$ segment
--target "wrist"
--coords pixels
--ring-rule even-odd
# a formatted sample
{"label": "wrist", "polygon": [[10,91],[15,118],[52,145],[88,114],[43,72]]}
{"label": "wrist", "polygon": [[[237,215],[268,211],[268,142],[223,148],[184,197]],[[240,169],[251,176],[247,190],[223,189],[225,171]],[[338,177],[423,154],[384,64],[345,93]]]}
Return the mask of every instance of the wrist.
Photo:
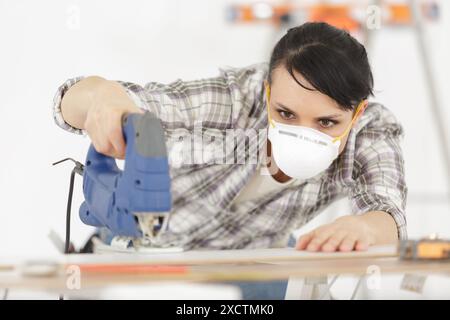
{"label": "wrist", "polygon": [[104,80],[98,82],[92,96],[92,106],[104,106],[109,109],[114,109],[124,113],[127,112],[138,112],[140,109],[136,105],[128,94],[125,88],[119,83],[115,81]]}
{"label": "wrist", "polygon": [[398,242],[398,235],[397,226],[395,221],[390,214],[382,211],[371,211],[373,212],[368,212],[362,215],[358,216],[364,225],[368,233],[369,233],[374,237],[374,241],[376,245],[392,244]]}

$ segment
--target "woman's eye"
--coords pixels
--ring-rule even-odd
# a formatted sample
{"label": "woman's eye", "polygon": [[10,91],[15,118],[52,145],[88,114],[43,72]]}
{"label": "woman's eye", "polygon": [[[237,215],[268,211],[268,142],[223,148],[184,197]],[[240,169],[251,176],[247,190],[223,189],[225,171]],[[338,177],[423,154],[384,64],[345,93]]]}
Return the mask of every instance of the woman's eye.
{"label": "woman's eye", "polygon": [[335,125],[336,123],[337,122],[327,119],[321,119],[320,121],[319,119],[319,123],[322,127],[326,128],[329,128]]}
{"label": "woman's eye", "polygon": [[280,116],[284,119],[289,120],[294,118],[294,114],[293,114],[290,112],[282,110],[277,111],[279,112]]}

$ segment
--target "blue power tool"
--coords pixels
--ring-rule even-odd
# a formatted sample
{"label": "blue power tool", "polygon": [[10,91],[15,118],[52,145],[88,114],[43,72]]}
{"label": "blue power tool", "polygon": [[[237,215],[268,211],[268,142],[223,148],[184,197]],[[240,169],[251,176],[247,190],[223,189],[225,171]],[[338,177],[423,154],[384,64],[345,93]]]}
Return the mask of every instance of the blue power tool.
{"label": "blue power tool", "polygon": [[85,200],[80,207],[79,214],[82,221],[86,224],[97,227],[106,227],[112,234],[113,240],[117,238],[133,238],[146,246],[154,245],[158,235],[167,229],[170,216],[171,204],[171,189],[168,159],[164,132],[161,122],[153,113],[146,112],[142,114],[132,113],[124,116],[122,120],[122,129],[126,146],[124,170],[119,169],[114,158],[98,153],[92,145],[89,148],[85,164],[69,158],[56,162],[53,165],[69,160],[76,163],[71,175],[67,207],[65,253],[69,253],[73,250],[70,245],[70,221],[73,190],[75,173],[83,176],[83,191]]}
{"label": "blue power tool", "polygon": [[[126,147],[124,170],[119,170],[115,159],[101,154],[91,145],[88,152],[83,172],[83,191],[85,199],[80,208],[79,213],[81,220],[86,224],[98,227],[106,227],[116,236],[140,237],[157,235],[159,231],[167,226],[171,207],[171,191],[168,159],[164,132],[161,122],[153,113],[146,112],[142,114],[134,113],[123,117],[122,126]],[[151,215],[151,234],[144,234],[139,226],[138,215]]]}

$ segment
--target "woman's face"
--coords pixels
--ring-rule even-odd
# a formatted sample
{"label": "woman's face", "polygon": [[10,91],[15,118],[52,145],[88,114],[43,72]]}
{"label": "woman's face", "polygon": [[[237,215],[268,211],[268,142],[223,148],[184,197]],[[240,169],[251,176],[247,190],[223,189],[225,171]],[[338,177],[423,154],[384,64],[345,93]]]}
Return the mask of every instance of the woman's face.
{"label": "woman's face", "polygon": [[[346,128],[350,125],[354,112],[350,110],[346,111],[340,108],[335,100],[316,90],[312,91],[304,88],[298,84],[284,67],[278,67],[272,71],[272,83],[270,87],[270,105],[269,110],[271,118],[275,121],[286,124],[308,127],[315,129],[333,137],[339,136],[345,132]],[[295,76],[300,83],[309,88],[314,88],[298,73],[294,72]],[[338,153],[340,153],[344,150],[348,134],[342,138]]]}

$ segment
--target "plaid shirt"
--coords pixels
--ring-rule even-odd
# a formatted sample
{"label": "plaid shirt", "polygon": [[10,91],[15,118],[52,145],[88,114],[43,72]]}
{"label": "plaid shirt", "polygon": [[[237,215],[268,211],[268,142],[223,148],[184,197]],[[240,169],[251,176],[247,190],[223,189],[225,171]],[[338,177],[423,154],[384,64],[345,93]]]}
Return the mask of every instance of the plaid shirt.
{"label": "plaid shirt", "polygon": [[[192,249],[201,247],[210,249],[272,247],[285,245],[292,231],[302,226],[316,216],[330,203],[345,196],[350,199],[352,210],[347,214],[361,214],[371,211],[383,211],[389,213],[396,222],[399,237],[404,240],[407,236],[405,209],[407,190],[404,178],[404,163],[399,142],[403,135],[403,129],[390,111],[380,104],[371,102],[364,113],[350,133],[344,150],[327,170],[312,178],[282,188],[260,197],[239,203],[232,202],[256,171],[258,164],[250,161],[235,161],[238,156],[233,148],[229,149],[234,162],[225,164],[216,160],[225,155],[212,151],[203,163],[183,163],[171,166],[173,202],[169,231],[162,235],[162,241]],[[191,81],[178,80],[168,84],[150,82],[145,87],[127,82],[120,82],[139,107],[157,113],[165,128],[168,148],[172,158],[173,150],[181,149],[195,155],[196,151],[210,147],[223,138],[228,130],[258,129],[262,134],[248,137],[248,145],[256,145],[259,138],[265,141],[268,122],[264,96],[263,80],[267,77],[267,63],[240,68],[223,68],[217,77]],[[72,127],[62,118],[60,104],[64,93],[82,77],[66,80],[57,91],[53,106],[55,123],[69,132],[84,134],[81,130]],[[238,143],[245,148],[245,138]]]}

